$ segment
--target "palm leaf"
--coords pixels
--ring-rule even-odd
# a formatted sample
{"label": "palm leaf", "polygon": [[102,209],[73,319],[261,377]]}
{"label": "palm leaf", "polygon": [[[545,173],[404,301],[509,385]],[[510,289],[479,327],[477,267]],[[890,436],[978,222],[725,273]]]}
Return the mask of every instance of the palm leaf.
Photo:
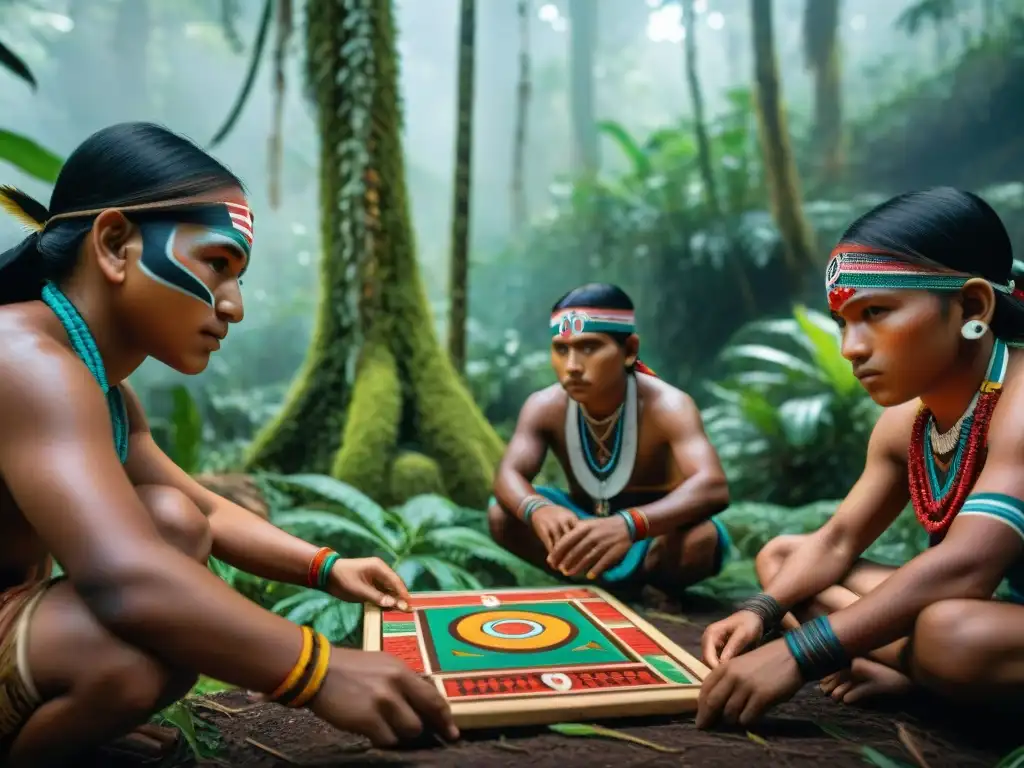
{"label": "palm leaf", "polygon": [[312,626],[314,630],[321,633],[333,644],[340,644],[350,639],[358,627],[362,618],[363,606],[359,603],[350,603],[336,599],[332,599],[330,604],[314,618]]}
{"label": "palm leaf", "polygon": [[53,153],[27,137],[4,129],[0,129],[0,160],[5,161],[28,175],[40,180],[51,184],[55,182],[63,164],[63,160]]}
{"label": "palm leaf", "polygon": [[37,83],[32,73],[24,61],[9,48],[0,41],[0,66],[26,82],[34,91],[37,87]]}
{"label": "palm leaf", "polygon": [[598,121],[597,130],[610,138],[620,149],[629,161],[633,169],[633,173],[640,178],[645,178],[651,174],[653,169],[648,155],[622,125],[613,121]]}

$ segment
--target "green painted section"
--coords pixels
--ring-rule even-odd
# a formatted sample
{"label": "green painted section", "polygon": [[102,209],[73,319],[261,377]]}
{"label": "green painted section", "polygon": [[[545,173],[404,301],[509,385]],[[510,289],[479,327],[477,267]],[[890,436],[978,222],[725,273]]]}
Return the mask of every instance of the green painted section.
{"label": "green painted section", "polygon": [[[557,667],[568,665],[620,663],[630,661],[629,657],[571,603],[541,603],[537,604],[518,604],[501,609],[461,607],[429,609],[423,612],[429,638],[436,650],[438,666],[442,672],[456,672],[518,668]],[[456,639],[448,628],[453,621],[472,614],[511,610],[550,615],[563,619],[577,628],[578,634],[562,647],[550,650],[517,652],[487,650]],[[582,650],[572,650],[593,643],[599,647]]]}
{"label": "green painted section", "polygon": [[383,635],[410,634],[414,634],[416,630],[415,622],[384,622],[382,631]]}
{"label": "green painted section", "polygon": [[649,655],[642,658],[669,680],[675,683],[682,684],[692,684],[693,682],[683,671],[674,660],[667,656],[663,655]]}

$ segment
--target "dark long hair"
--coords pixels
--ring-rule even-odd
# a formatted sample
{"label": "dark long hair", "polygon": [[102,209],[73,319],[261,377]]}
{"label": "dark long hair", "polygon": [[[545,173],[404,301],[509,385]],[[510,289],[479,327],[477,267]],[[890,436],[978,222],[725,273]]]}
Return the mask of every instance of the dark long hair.
{"label": "dark long hair", "polygon": [[[552,314],[564,309],[579,308],[587,308],[634,311],[634,304],[626,292],[617,286],[605,283],[589,283],[569,291],[556,301],[552,308]],[[638,359],[629,370],[656,376],[655,372]],[[624,345],[630,334],[622,332],[605,333],[616,341],[620,346]]]}
{"label": "dark long hair", "polygon": [[[978,195],[949,187],[941,187],[901,194],[877,206],[853,222],[840,238],[839,243],[876,248],[918,264],[935,265],[987,279],[993,283],[1006,286],[1015,276],[1012,244],[1005,226],[993,208]],[[1008,342],[1024,343],[1024,291],[1018,289],[1011,295],[996,290],[996,305],[991,327],[994,335]]]}
{"label": "dark long hair", "polygon": [[77,262],[81,243],[91,230],[95,215],[56,220],[43,229],[49,217],[78,212],[161,202],[192,197],[231,187],[243,188],[241,181],[223,165],[188,139],[151,123],[133,122],[113,125],[91,135],[68,157],[55,183],[48,207],[12,187],[0,187],[0,205],[34,231],[19,244],[0,254],[0,305],[39,298],[45,280],[61,281],[72,271]]}

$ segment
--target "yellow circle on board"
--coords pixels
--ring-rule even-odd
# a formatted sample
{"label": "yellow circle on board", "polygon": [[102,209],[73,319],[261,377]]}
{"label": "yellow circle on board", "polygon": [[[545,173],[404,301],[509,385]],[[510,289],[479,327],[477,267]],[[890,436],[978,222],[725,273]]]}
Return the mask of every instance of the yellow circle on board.
{"label": "yellow circle on board", "polygon": [[455,621],[451,628],[453,637],[477,647],[490,650],[519,652],[548,650],[563,645],[577,634],[576,627],[560,617],[530,611],[496,610],[471,614]]}

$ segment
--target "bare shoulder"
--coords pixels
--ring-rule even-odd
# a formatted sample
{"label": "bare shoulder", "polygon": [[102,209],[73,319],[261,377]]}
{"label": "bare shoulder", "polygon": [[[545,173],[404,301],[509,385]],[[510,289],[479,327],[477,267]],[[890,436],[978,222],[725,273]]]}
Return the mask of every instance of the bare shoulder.
{"label": "bare shoulder", "polygon": [[66,414],[81,412],[83,403],[96,401],[102,405],[103,397],[90,372],[69,346],[54,330],[60,328],[55,318],[46,316],[31,305],[0,306],[0,337],[5,341],[0,347],[0,419],[5,426],[4,433],[21,422],[34,421],[41,425],[55,418],[64,418]]}
{"label": "bare shoulder", "polygon": [[645,418],[651,418],[665,434],[667,438],[673,439],[683,433],[691,434],[694,430],[703,431],[703,422],[699,408],[693,398],[685,392],[657,378],[644,374],[636,374],[637,384]]}
{"label": "bare shoulder", "polygon": [[564,417],[568,396],[563,388],[557,383],[532,393],[527,399],[521,409],[519,416],[519,426],[527,426],[542,430],[553,428],[560,424]]}
{"label": "bare shoulder", "polygon": [[868,453],[869,459],[890,460],[899,464],[906,464],[909,446],[915,420],[922,404],[917,398],[905,403],[887,408],[880,415],[873,429],[869,440]]}

